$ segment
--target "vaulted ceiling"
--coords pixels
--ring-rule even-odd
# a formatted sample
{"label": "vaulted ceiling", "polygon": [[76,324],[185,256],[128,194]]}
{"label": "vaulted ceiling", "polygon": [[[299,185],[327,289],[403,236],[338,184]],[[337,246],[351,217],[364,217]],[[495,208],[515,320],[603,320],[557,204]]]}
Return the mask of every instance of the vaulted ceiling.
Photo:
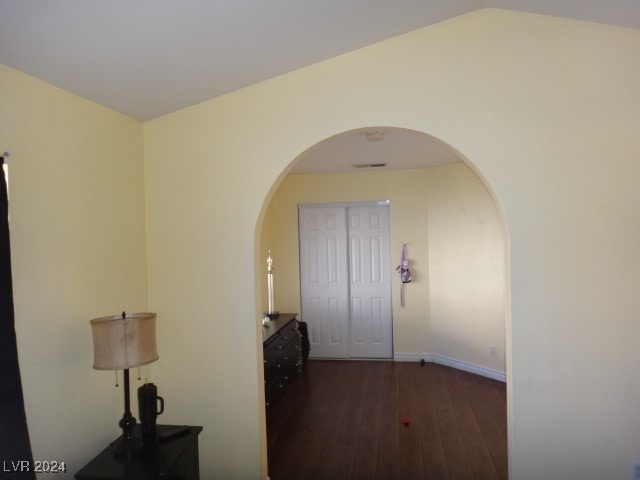
{"label": "vaulted ceiling", "polygon": [[[438,22],[482,8],[493,7],[609,24],[640,29],[640,0],[203,0],[0,0],[0,63],[16,69],[139,120],[145,121],[332,57]],[[292,173],[320,173],[358,171],[364,162],[382,170],[429,167],[461,161],[456,154],[427,136],[403,130],[373,126],[337,136],[304,152]],[[384,141],[367,141],[377,127],[384,136]]]}
{"label": "vaulted ceiling", "polygon": [[633,0],[261,0],[0,0],[0,63],[4,64],[140,120],[148,120],[346,52],[483,7],[495,7],[640,28],[640,1]]}

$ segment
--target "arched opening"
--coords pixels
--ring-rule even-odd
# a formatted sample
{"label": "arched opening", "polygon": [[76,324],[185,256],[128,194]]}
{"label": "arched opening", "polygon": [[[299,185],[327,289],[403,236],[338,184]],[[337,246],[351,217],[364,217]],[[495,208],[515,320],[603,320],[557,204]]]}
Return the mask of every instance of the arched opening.
{"label": "arched opening", "polygon": [[[406,308],[399,306],[399,279],[393,278],[394,361],[419,361],[423,359],[496,379],[507,380],[510,371],[509,268],[508,232],[504,215],[493,190],[473,164],[460,153],[440,140],[425,133],[392,127],[370,127],[343,132],[314,145],[297,157],[274,184],[264,204],[256,232],[256,304],[264,311],[266,304],[266,279],[264,272],[267,250],[272,250],[279,266],[276,277],[277,303],[281,311],[300,312],[297,218],[296,204],[301,203],[390,200],[392,262],[396,262],[400,246],[408,242],[414,282],[407,287]],[[381,167],[361,167],[387,163]]]}

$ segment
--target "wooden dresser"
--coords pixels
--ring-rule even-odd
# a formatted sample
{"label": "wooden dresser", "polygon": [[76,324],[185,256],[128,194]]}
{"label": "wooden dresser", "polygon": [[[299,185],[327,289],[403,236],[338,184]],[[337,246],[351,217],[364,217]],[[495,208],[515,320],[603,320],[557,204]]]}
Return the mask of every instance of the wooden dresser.
{"label": "wooden dresser", "polygon": [[262,328],[263,338],[265,401],[267,408],[280,398],[292,380],[302,370],[301,339],[298,329],[298,324],[295,313],[280,313],[278,317],[271,320],[270,326]]}

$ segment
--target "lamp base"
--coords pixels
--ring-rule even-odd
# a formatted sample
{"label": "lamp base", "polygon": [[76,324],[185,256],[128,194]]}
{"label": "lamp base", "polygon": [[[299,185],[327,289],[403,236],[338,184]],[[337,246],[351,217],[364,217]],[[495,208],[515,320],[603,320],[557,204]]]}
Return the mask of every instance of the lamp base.
{"label": "lamp base", "polygon": [[142,440],[134,436],[134,428],[137,422],[131,413],[130,408],[129,389],[129,369],[124,369],[124,388],[125,410],[122,418],[119,422],[119,426],[122,428],[123,432],[122,436],[115,443],[113,450],[115,456],[119,458],[130,459],[134,456],[134,454],[142,448],[143,444]]}

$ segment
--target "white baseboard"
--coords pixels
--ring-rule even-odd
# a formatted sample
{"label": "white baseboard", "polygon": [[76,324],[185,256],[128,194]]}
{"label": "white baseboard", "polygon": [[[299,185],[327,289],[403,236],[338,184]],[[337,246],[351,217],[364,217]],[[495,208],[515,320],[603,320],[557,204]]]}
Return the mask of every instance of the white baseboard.
{"label": "white baseboard", "polygon": [[486,377],[503,382],[506,382],[506,373],[470,363],[437,355],[430,354],[426,355],[414,354],[396,354],[394,357],[394,361],[399,362],[418,362],[422,361],[439,364]]}

